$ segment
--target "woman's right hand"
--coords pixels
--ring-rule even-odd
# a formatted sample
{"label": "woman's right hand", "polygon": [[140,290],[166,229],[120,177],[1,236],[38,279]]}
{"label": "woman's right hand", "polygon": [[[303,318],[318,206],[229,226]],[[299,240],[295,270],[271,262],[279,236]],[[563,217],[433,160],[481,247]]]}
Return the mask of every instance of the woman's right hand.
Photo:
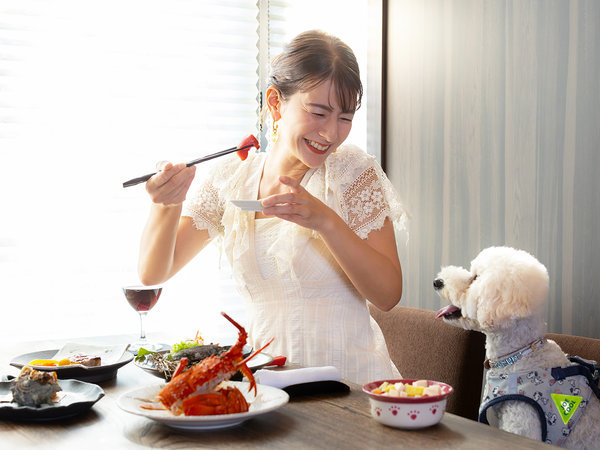
{"label": "woman's right hand", "polygon": [[185,199],[190,186],[194,178],[196,167],[194,166],[186,167],[185,163],[174,164],[164,161],[157,164],[158,172],[146,182],[146,189],[153,203],[167,206],[180,205]]}

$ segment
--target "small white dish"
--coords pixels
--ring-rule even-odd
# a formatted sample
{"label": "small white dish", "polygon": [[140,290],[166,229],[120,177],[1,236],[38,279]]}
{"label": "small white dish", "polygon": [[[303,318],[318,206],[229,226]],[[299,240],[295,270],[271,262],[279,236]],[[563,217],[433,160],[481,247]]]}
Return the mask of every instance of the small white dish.
{"label": "small white dish", "polygon": [[227,383],[238,388],[250,405],[249,412],[206,416],[186,416],[182,415],[176,416],[166,410],[150,410],[142,408],[142,404],[152,401],[164,385],[153,385],[127,392],[118,399],[117,403],[120,408],[129,413],[142,416],[173,428],[188,430],[209,430],[230,427],[241,423],[255,416],[264,414],[277,409],[289,402],[289,395],[283,390],[268,386],[257,384],[257,396],[254,398],[254,392],[248,392],[249,382],[230,382]]}
{"label": "small white dish", "polygon": [[260,200],[230,200],[234,205],[238,207],[244,211],[262,211],[263,208]]}
{"label": "small white dish", "polygon": [[427,386],[438,384],[441,388],[441,394],[434,396],[404,397],[395,397],[371,392],[385,381],[391,384],[399,383],[412,384],[416,379],[395,379],[393,380],[381,380],[369,383],[363,386],[363,390],[369,397],[372,417],[377,421],[387,426],[405,429],[417,429],[431,426],[440,422],[445,412],[447,397],[454,392],[450,385],[440,382],[427,380]]}

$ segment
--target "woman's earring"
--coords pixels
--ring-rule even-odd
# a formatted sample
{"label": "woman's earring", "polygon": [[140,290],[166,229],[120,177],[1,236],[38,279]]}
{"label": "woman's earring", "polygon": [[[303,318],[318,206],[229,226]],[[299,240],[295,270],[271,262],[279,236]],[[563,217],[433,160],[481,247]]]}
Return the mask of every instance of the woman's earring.
{"label": "woman's earring", "polygon": [[273,123],[271,138],[271,142],[275,144],[278,140],[278,123],[276,122]]}

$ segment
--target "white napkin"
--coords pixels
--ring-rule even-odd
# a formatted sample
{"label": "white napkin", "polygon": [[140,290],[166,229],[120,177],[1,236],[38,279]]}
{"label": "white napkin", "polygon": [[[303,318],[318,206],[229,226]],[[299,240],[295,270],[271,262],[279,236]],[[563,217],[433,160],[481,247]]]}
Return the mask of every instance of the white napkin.
{"label": "white napkin", "polygon": [[101,365],[104,366],[116,363],[121,359],[128,346],[127,344],[102,346],[73,343],[66,343],[53,357],[52,359],[57,360],[64,359],[77,354],[83,354],[91,356],[97,356],[101,357]]}
{"label": "white napkin", "polygon": [[266,385],[278,388],[282,388],[297,384],[321,381],[340,381],[341,377],[338,369],[333,366],[325,366],[323,367],[313,367],[288,370],[274,370],[262,369],[255,372],[254,376],[258,384]]}

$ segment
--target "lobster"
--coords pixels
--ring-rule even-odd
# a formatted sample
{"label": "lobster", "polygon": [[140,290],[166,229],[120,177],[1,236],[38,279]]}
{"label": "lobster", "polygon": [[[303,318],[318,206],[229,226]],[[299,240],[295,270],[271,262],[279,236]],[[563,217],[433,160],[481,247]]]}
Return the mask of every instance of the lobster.
{"label": "lobster", "polygon": [[212,415],[244,412],[248,411],[249,406],[243,394],[235,387],[221,385],[222,381],[229,380],[239,369],[250,381],[248,392],[253,391],[257,393],[256,382],[251,371],[245,364],[251,359],[267,347],[273,339],[243,360],[243,348],[247,341],[247,333],[244,328],[223,312],[221,314],[239,330],[238,341],[228,350],[219,356],[213,355],[206,358],[186,371],[183,370],[188,363],[187,358],[181,358],[172,378],[158,394],[157,398],[161,405],[176,415]]}

